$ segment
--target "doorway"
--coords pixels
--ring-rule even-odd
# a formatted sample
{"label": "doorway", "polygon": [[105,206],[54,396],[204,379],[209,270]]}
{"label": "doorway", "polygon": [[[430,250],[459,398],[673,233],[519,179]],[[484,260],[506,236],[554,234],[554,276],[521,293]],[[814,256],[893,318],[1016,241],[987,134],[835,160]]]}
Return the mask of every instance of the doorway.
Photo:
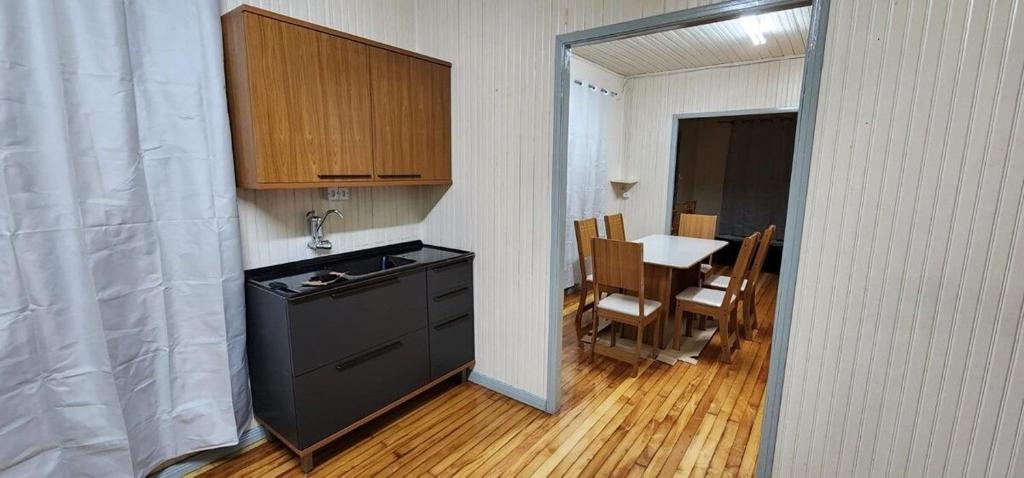
{"label": "doorway", "polygon": [[716,255],[722,263],[732,264],[736,257],[740,242],[745,236],[766,224],[775,224],[777,228],[763,265],[763,273],[779,274],[780,270],[791,175],[797,118],[796,110],[764,111],[738,111],[692,115],[678,115],[673,118],[675,144],[673,155],[675,167],[671,179],[670,231],[677,231],[679,215],[686,211],[719,217],[716,238],[731,243]]}
{"label": "doorway", "polygon": [[[546,408],[549,412],[556,412],[561,404],[562,298],[565,235],[566,188],[566,158],[568,153],[569,67],[570,49],[666,31],[811,5],[812,1],[770,0],[735,0],[563,35],[557,37],[554,115],[554,160],[552,166],[552,261],[550,265],[551,291],[548,358],[548,390]],[[784,244],[779,287],[778,304],[774,307],[777,320],[772,336],[778,350],[771,357],[766,388],[763,426],[757,454],[757,475],[770,476],[775,440],[789,325],[802,224],[811,150],[828,12],[828,0],[814,1],[807,41],[792,166],[790,189],[786,213],[787,240]],[[618,184],[636,184],[629,177]],[[673,200],[671,194],[661,200],[665,204]]]}

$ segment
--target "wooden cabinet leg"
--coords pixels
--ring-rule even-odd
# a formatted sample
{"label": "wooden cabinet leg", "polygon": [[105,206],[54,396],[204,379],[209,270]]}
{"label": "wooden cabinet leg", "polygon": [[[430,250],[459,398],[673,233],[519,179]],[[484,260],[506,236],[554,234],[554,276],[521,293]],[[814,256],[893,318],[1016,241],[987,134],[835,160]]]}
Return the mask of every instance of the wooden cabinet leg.
{"label": "wooden cabinet leg", "polygon": [[311,453],[304,455],[300,455],[300,465],[302,472],[308,474],[314,469],[313,454]]}

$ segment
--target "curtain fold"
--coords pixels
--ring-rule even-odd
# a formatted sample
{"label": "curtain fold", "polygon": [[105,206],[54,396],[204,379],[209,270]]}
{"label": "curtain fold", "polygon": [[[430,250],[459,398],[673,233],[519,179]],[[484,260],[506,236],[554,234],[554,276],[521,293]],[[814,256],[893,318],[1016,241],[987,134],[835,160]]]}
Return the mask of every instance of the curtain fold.
{"label": "curtain fold", "polygon": [[608,136],[613,134],[611,118],[615,98],[584,82],[580,85],[573,83],[570,90],[567,172],[566,236],[562,281],[564,287],[568,288],[579,282],[578,251],[575,238],[574,221],[578,219],[596,217],[599,223],[599,229],[603,231],[603,221],[600,216],[606,212],[606,189],[610,187],[608,180],[609,157],[612,153]]}
{"label": "curtain fold", "polygon": [[776,240],[784,240],[785,225],[792,161],[796,121],[793,117],[761,118],[737,120],[733,124],[729,144],[718,229],[720,235],[742,237],[763,229],[770,224],[777,224]]}
{"label": "curtain fold", "polygon": [[163,461],[194,451],[233,444],[251,419],[245,353],[243,274],[225,94],[218,4],[210,1],[0,1],[0,271],[0,444],[0,476],[142,476]]}

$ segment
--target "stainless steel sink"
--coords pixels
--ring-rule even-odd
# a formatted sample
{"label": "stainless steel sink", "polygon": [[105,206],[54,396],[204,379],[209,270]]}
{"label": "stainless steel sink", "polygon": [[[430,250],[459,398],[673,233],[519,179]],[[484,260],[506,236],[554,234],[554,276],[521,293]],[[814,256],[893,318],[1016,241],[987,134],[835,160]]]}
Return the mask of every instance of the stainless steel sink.
{"label": "stainless steel sink", "polygon": [[392,255],[377,255],[364,258],[350,260],[340,263],[335,266],[335,270],[343,273],[344,277],[353,279],[366,277],[392,270],[410,266],[417,262],[414,260]]}

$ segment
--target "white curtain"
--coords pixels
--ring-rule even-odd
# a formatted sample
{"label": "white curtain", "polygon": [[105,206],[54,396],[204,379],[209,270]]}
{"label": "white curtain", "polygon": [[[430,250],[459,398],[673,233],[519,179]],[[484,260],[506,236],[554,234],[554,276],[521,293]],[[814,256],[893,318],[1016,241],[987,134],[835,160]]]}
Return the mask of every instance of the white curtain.
{"label": "white curtain", "polygon": [[0,377],[0,476],[143,476],[162,461],[194,451],[237,443],[238,430],[249,422],[250,407],[244,353],[244,308],[238,223],[226,110],[218,4],[210,0],[50,0],[0,1]]}
{"label": "white curtain", "polygon": [[579,260],[573,221],[583,218],[597,218],[600,231],[604,228],[602,215],[607,211],[606,204],[607,189],[610,188],[608,171],[611,152],[609,137],[615,133],[612,129],[613,122],[611,117],[615,99],[608,91],[581,78],[572,82],[570,89],[567,177],[566,234],[563,274],[563,287],[570,287],[580,281]]}

